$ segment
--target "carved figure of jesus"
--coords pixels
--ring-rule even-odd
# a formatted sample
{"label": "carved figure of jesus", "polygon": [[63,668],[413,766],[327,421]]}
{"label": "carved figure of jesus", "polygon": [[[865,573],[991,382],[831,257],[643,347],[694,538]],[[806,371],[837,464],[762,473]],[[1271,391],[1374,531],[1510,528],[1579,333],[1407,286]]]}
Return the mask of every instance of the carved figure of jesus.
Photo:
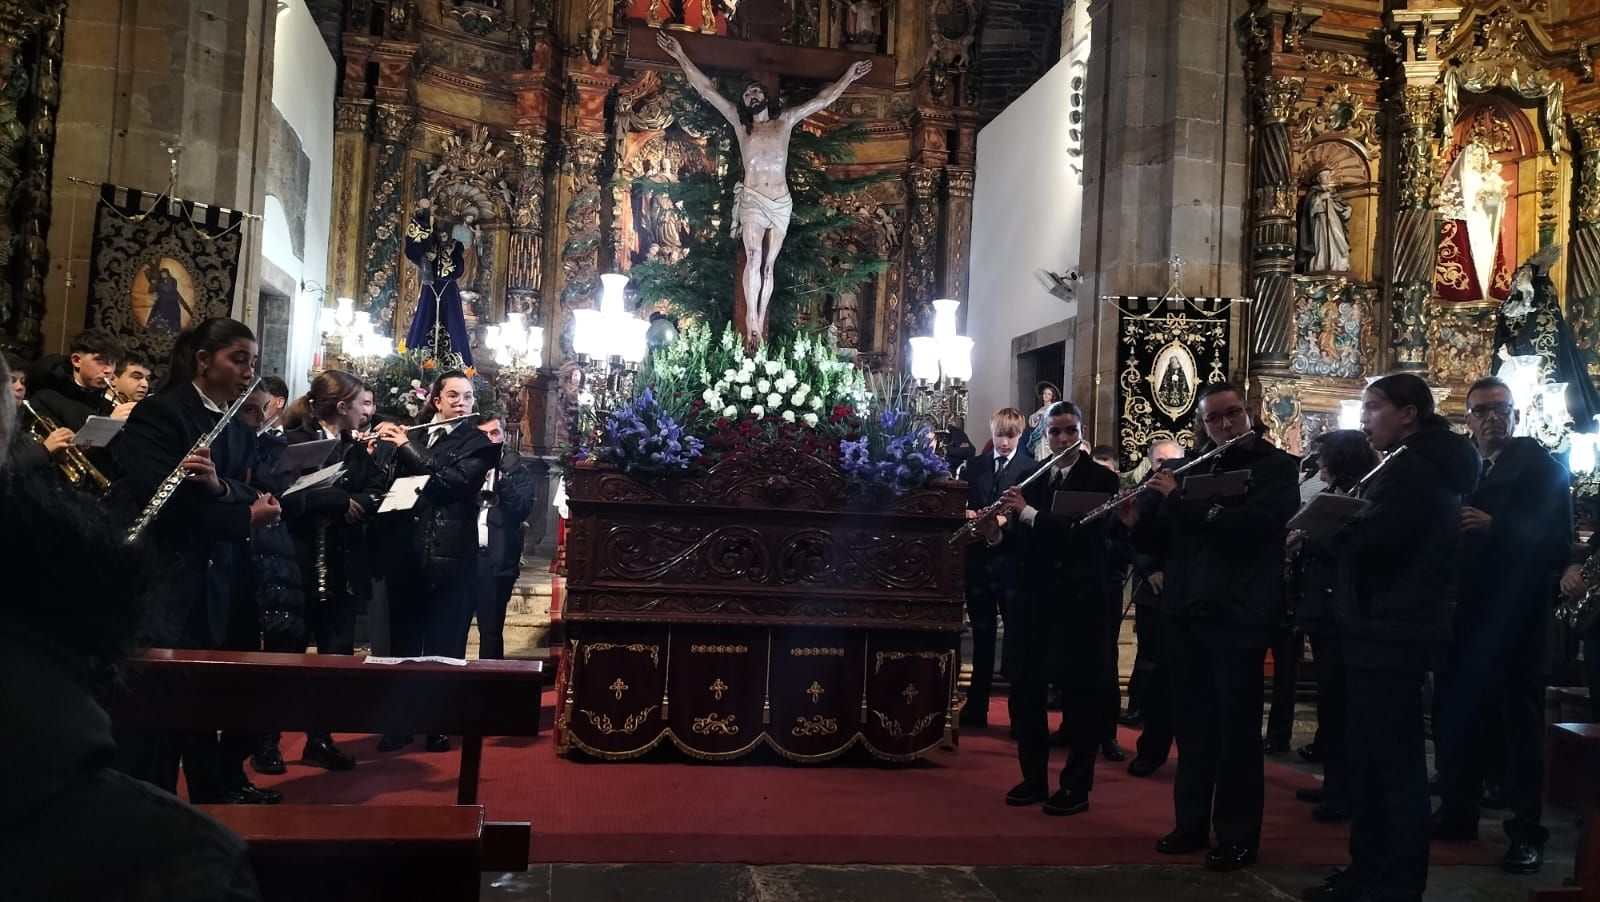
{"label": "carved figure of jesus", "polygon": [[864,61],[853,63],[841,77],[808,102],[780,112],[760,81],[747,82],[737,106],[718,92],[713,82],[690,61],[677,40],[664,32],[656,37],[660,47],[680,65],[690,85],[731,124],[738,139],[744,169],[743,180],[735,186],[732,231],[743,244],[745,263],[742,285],[746,309],[744,332],[752,347],[765,336],[767,312],[774,286],[774,267],[789,225],[793,207],[786,176],[789,143],[793,127],[836,101],[851,84],[868,74],[872,63]]}

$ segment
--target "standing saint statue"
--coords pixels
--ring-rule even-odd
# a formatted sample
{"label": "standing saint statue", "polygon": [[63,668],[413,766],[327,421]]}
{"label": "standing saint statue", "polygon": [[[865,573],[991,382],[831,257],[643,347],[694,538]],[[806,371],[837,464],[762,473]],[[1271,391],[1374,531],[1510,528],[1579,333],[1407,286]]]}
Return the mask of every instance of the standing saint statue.
{"label": "standing saint statue", "polygon": [[1331,168],[1318,169],[1314,181],[1301,202],[1297,218],[1296,271],[1303,274],[1335,272],[1348,272],[1350,268],[1350,247],[1346,223],[1351,215],[1351,206],[1339,196]]}
{"label": "standing saint statue", "polygon": [[761,82],[748,82],[737,106],[719,93],[711,80],[688,59],[677,39],[664,33],[657,36],[659,46],[680,65],[690,85],[733,126],[744,167],[743,181],[735,185],[732,224],[732,233],[742,241],[746,258],[742,284],[746,315],[743,329],[752,347],[765,336],[767,312],[774,286],[774,265],[785,237],[794,207],[787,181],[788,146],[793,127],[836,101],[848,86],[868,74],[872,63],[864,61],[853,63],[841,77],[809,101],[781,113]]}
{"label": "standing saint statue", "polygon": [[411,350],[430,348],[432,357],[446,359],[453,353],[459,355],[466,366],[472,366],[473,360],[464,315],[459,285],[465,263],[465,247],[447,228],[435,228],[430,200],[422,199],[405,234],[405,254],[420,269],[420,298],[406,337],[406,347]]}

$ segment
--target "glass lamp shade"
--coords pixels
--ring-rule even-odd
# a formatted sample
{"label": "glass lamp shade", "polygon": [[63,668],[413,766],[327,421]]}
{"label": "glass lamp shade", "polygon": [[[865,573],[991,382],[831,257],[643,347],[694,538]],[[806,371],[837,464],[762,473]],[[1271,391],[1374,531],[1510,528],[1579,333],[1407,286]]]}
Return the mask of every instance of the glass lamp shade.
{"label": "glass lamp shade", "polygon": [[602,288],[602,294],[600,304],[600,309],[607,317],[622,315],[624,311],[624,299],[625,289],[629,280],[626,275],[615,273],[601,274]]}
{"label": "glass lamp shade", "polygon": [[1585,474],[1593,472],[1596,466],[1596,442],[1600,437],[1592,433],[1571,433],[1570,438],[1570,446],[1569,467],[1572,472]]}
{"label": "glass lamp shade", "polygon": [[1497,374],[1510,386],[1515,404],[1519,409],[1526,410],[1530,409],[1539,395],[1540,357],[1536,355],[1517,355],[1502,357],[1503,363]]}
{"label": "glass lamp shade", "polygon": [[940,365],[946,378],[963,382],[970,380],[972,372],[972,361],[973,339],[965,336],[952,335],[940,341]]}
{"label": "glass lamp shade", "polygon": [[502,346],[502,327],[498,325],[492,325],[487,327],[484,339],[484,346],[491,350],[498,351]]}
{"label": "glass lamp shade", "polygon": [[509,312],[506,318],[506,325],[510,331],[520,334],[526,329],[526,320],[525,315],[521,312]]}
{"label": "glass lamp shade", "polygon": [[1360,428],[1362,404],[1360,400],[1347,400],[1341,400],[1338,421],[1338,428],[1342,430],[1352,430]]}
{"label": "glass lamp shade", "polygon": [[1545,384],[1542,388],[1542,396],[1541,401],[1544,413],[1547,419],[1552,425],[1564,427],[1570,418],[1566,400],[1566,393],[1569,383],[1561,382]]}
{"label": "glass lamp shade", "polygon": [[581,309],[574,311],[573,347],[574,353],[592,358],[604,358],[607,354],[607,343],[605,339],[605,325],[601,311],[594,309]]}
{"label": "glass lamp shade", "polygon": [[935,312],[933,327],[933,337],[937,340],[942,341],[955,337],[957,332],[956,315],[960,302],[954,299],[942,298],[932,301]]}
{"label": "glass lamp shade", "polygon": [[913,378],[925,382],[937,381],[939,377],[939,355],[936,340],[930,336],[917,336],[909,340],[912,355],[911,370]]}
{"label": "glass lamp shade", "polygon": [[[526,346],[530,357],[536,360],[540,359],[544,345],[544,339],[543,328],[538,326],[532,326],[527,328],[527,341]],[[532,365],[536,367],[542,364],[536,363]]]}
{"label": "glass lamp shade", "polygon": [[643,360],[649,350],[647,334],[650,325],[647,321],[634,317],[623,315],[613,325],[617,330],[613,335],[612,354],[621,356],[627,363],[634,364]]}
{"label": "glass lamp shade", "polygon": [[345,327],[349,326],[355,322],[354,299],[346,297],[337,298],[337,305],[334,315],[334,321],[337,325]]}

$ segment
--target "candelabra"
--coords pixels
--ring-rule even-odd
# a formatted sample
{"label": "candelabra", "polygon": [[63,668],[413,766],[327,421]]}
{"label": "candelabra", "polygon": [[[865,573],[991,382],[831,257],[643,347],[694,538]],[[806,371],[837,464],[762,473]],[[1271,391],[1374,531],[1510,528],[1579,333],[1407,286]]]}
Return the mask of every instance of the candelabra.
{"label": "candelabra", "polygon": [[346,361],[357,374],[366,377],[377,362],[393,353],[394,347],[389,337],[377,333],[368,311],[355,311],[353,298],[337,298],[336,307],[323,310],[321,321],[321,330],[325,354]]}
{"label": "candelabra", "polygon": [[932,335],[910,338],[912,375],[915,382],[912,397],[913,411],[918,418],[928,424],[936,437],[939,453],[943,453],[954,419],[965,418],[967,410],[967,381],[971,378],[973,339],[957,334],[956,315],[960,301],[944,298],[933,301],[935,313]]}
{"label": "candelabra", "polygon": [[542,356],[544,336],[542,327],[527,325],[525,314],[511,311],[503,324],[489,326],[485,335],[484,345],[491,353],[498,368],[497,389],[505,396],[507,440],[509,447],[521,449],[521,426],[525,409],[525,387],[543,365]]}
{"label": "candelabra", "polygon": [[1516,430],[1516,435],[1533,437],[1553,453],[1563,453],[1571,448],[1570,433],[1572,422],[1566,403],[1567,383],[1546,381],[1541,357],[1537,355],[1510,355],[1502,348],[1499,355],[1502,362],[1497,374],[1510,388],[1519,417]]}
{"label": "candelabra", "polygon": [[639,364],[646,356],[648,345],[646,335],[651,323],[625,312],[623,298],[628,276],[612,273],[601,275],[602,293],[599,309],[574,310],[573,348],[575,359],[583,375],[583,385],[578,397],[580,406],[597,416],[608,412],[631,396]]}

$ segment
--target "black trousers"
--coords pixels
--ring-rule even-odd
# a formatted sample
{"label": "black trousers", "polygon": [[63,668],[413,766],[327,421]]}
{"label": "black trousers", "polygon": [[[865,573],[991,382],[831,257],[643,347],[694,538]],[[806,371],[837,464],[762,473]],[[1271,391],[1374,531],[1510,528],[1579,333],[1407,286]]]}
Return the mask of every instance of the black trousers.
{"label": "black trousers", "polygon": [[[1062,729],[1070,738],[1068,758],[1060,776],[1060,788],[1086,795],[1092,790],[1094,765],[1099,746],[1102,726],[1099,708],[1094,695],[1095,685],[1063,687]],[[1017,731],[1018,754],[1023,780],[1041,785],[1048,785],[1049,730],[1046,700],[1050,683],[1044,680],[1025,679],[1012,681],[1008,702],[1010,718]]]}
{"label": "black trousers", "polygon": [[1259,846],[1264,799],[1264,767],[1260,737],[1264,648],[1217,648],[1204,646],[1189,628],[1172,622],[1168,634],[1176,690],[1174,724],[1179,757],[1174,781],[1175,828],[1191,836],[1208,835],[1213,828],[1218,845],[1234,844],[1254,848]]}
{"label": "black trousers", "polygon": [[1121,580],[1108,590],[1108,600],[1106,646],[1103,659],[1107,664],[1102,675],[1101,704],[1101,736],[1103,740],[1114,740],[1117,735],[1118,720],[1122,707],[1122,693],[1119,673],[1120,639],[1123,611],[1123,584]]}
{"label": "black trousers", "polygon": [[1514,841],[1542,844],[1549,834],[1542,826],[1542,799],[1545,677],[1481,665],[1485,662],[1464,662],[1436,675],[1440,721],[1435,738],[1441,790],[1441,817],[1477,822],[1484,781],[1500,784],[1513,817],[1504,825],[1508,836]]}
{"label": "black trousers", "polygon": [[504,627],[506,613],[516,580],[515,576],[494,576],[491,571],[492,563],[485,554],[479,561],[477,581],[474,590],[476,601],[476,614],[480,642],[479,659],[504,659]]}
{"label": "black trousers", "polygon": [[1314,741],[1324,769],[1324,792],[1329,799],[1344,799],[1348,798],[1349,764],[1347,748],[1348,700],[1346,669],[1341,642],[1336,634],[1314,634],[1309,637],[1317,672],[1317,711],[1318,725]]}
{"label": "black trousers", "polygon": [[397,656],[433,655],[460,658],[465,657],[467,624],[475,601],[476,560],[467,560],[449,568],[433,569],[432,576],[415,560],[393,560],[385,581],[387,585],[391,631],[390,654]]}
{"label": "black trousers", "polygon": [[1591,634],[1586,636],[1583,643],[1587,684],[1590,691],[1591,707],[1591,722],[1600,722],[1600,634]]}
{"label": "black trousers", "polygon": [[1305,636],[1298,629],[1286,628],[1275,636],[1272,647],[1273,673],[1271,700],[1267,722],[1266,738],[1286,747],[1291,743],[1292,736],[1299,664]]}
{"label": "black trousers", "polygon": [[1420,900],[1426,885],[1431,815],[1423,724],[1423,673],[1419,670],[1387,670],[1347,667],[1349,784],[1352,818],[1349,841],[1351,863],[1346,872],[1351,883],[1366,890],[1373,900]]}
{"label": "black trousers", "polygon": [[[985,572],[970,576],[966,589],[966,603],[968,619],[972,633],[972,674],[967,696],[967,707],[987,713],[990,700],[995,669],[996,644],[999,615],[1004,604],[1011,577],[992,561],[984,558],[979,564]],[[1004,566],[1008,568],[1015,562],[1008,559]]]}
{"label": "black trousers", "polygon": [[1136,758],[1159,764],[1168,760],[1173,742],[1173,687],[1171,683],[1166,634],[1169,626],[1158,604],[1135,604],[1135,630],[1137,637],[1137,654],[1129,690],[1131,708],[1136,701],[1143,718],[1142,730],[1136,745]]}

